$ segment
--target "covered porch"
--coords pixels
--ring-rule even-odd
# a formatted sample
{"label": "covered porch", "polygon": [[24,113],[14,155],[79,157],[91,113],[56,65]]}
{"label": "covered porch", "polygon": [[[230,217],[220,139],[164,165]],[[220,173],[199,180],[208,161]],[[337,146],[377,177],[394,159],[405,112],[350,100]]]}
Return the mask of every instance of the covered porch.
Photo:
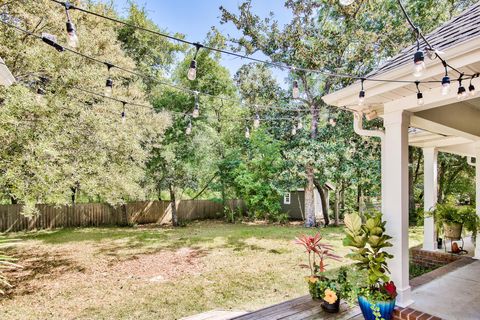
{"label": "covered porch", "polygon": [[[480,80],[477,76],[480,72],[480,5],[478,4],[425,37],[433,47],[443,52],[438,54],[456,69],[445,68],[441,60],[433,55],[432,59],[425,57],[427,69],[421,77],[417,78],[421,83],[412,82],[413,55],[417,49],[413,46],[405,49],[398,55],[384,64],[376,71],[366,77],[370,79],[386,79],[399,81],[389,83],[374,81],[364,81],[365,103],[359,106],[360,81],[348,87],[323,97],[324,101],[329,105],[351,109],[354,113],[354,124],[356,132],[361,135],[376,137],[382,140],[382,210],[384,218],[387,222],[387,233],[393,237],[393,247],[390,251],[394,256],[389,265],[392,275],[392,279],[398,286],[397,306],[409,307],[419,295],[413,294],[409,280],[409,248],[408,244],[409,208],[409,145],[423,149],[424,159],[424,211],[429,212],[437,203],[437,158],[439,151],[465,156],[471,165],[475,166],[475,159],[480,159],[480,98],[475,97],[473,87],[480,88]],[[437,249],[434,218],[426,214],[424,221],[424,250],[433,251]],[[383,119],[383,128],[376,130],[365,130],[362,125],[365,114],[367,119],[379,117]],[[480,165],[476,165],[476,212],[480,214]],[[449,92],[442,92],[442,85],[439,81],[445,76],[447,72],[452,80]],[[476,259],[480,259],[480,236],[475,246],[471,244],[471,255]],[[474,74],[473,80],[463,78],[464,74]],[[460,87],[464,88],[466,93],[462,94]]]}

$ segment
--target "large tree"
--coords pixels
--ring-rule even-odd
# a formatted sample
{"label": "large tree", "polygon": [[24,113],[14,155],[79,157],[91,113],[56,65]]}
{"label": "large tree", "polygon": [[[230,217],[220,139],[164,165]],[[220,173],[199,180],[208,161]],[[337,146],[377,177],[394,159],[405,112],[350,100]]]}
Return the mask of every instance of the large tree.
{"label": "large tree", "polygon": [[[103,94],[107,72],[107,67],[67,52],[60,52],[36,39],[2,24],[0,31],[0,51],[7,65],[17,78],[18,84],[1,90],[0,95],[2,106],[0,110],[0,138],[3,142],[0,146],[0,184],[3,195],[15,202],[25,203],[25,213],[35,213],[34,204],[43,202],[63,204],[75,201],[80,193],[85,199],[96,199],[109,202],[113,205],[124,203],[127,199],[141,199],[147,196],[145,168],[151,149],[161,141],[163,133],[170,122],[168,114],[155,112],[152,108],[126,105],[126,123],[121,122],[122,103],[86,94],[73,88],[78,87]],[[115,26],[110,22],[90,16],[71,12],[80,40],[79,52],[131,69],[136,69],[135,61],[127,57],[118,40]],[[35,6],[24,2],[9,2],[4,4],[2,20],[37,34],[45,32],[56,35],[59,43],[66,44],[65,13],[63,8],[45,0],[36,2]],[[112,68],[111,75],[114,81],[114,96],[119,99],[147,105],[141,81],[124,72]],[[87,4],[89,9],[115,15],[110,6],[102,4]]]}
{"label": "large tree", "polygon": [[[259,51],[275,62],[298,67],[290,73],[291,80],[298,80],[302,94],[298,99],[304,107],[310,110],[310,124],[309,141],[304,143],[301,152],[296,152],[305,172],[306,226],[315,226],[313,192],[316,179],[323,180],[326,169],[320,151],[325,149],[318,137],[325,137],[326,123],[321,121],[329,111],[321,100],[322,96],[353,81],[309,72],[301,72],[298,68],[322,70],[329,73],[347,73],[364,75],[376,65],[402,48],[413,40],[414,35],[407,25],[396,0],[355,1],[351,6],[341,6],[338,1],[326,0],[285,0],[285,7],[291,11],[293,19],[284,25],[277,21],[273,13],[268,18],[261,18],[253,12],[251,1],[246,0],[239,7],[239,14],[221,7],[222,23],[233,23],[237,29],[241,31],[242,36],[231,39],[237,44],[236,48],[250,54]],[[474,1],[444,1],[410,1],[406,7],[412,12],[412,16],[424,31],[428,31]],[[357,176],[363,176],[360,171]]]}

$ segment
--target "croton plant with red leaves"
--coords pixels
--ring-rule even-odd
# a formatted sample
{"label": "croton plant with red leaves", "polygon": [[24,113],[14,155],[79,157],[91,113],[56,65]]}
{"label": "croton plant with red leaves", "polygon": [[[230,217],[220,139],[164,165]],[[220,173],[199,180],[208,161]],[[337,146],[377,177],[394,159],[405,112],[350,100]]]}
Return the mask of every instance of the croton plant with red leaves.
{"label": "croton plant with red leaves", "polygon": [[325,243],[321,243],[322,237],[319,232],[315,236],[303,235],[295,239],[295,243],[301,245],[305,248],[308,255],[308,265],[301,265],[302,267],[309,268],[311,272],[311,276],[315,276],[317,272],[321,273],[326,271],[326,267],[325,260],[330,259],[338,261],[341,261],[341,257],[334,254],[334,250],[332,245]]}

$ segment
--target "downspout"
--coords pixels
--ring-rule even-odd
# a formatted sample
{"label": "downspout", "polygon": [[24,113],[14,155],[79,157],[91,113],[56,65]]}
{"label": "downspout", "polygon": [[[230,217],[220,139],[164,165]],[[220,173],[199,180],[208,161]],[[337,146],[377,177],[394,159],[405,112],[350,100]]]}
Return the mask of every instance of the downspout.
{"label": "downspout", "polygon": [[474,163],[473,160],[474,157],[467,157],[467,163],[472,166],[475,167],[476,167],[476,160]]}
{"label": "downspout", "polygon": [[380,138],[381,142],[381,191],[382,202],[381,204],[382,212],[384,215],[384,193],[386,180],[385,167],[386,169],[385,162],[385,132],[378,130],[367,130],[363,129],[363,114],[360,112],[354,112],[354,122],[353,124],[355,133],[361,136],[373,137]]}

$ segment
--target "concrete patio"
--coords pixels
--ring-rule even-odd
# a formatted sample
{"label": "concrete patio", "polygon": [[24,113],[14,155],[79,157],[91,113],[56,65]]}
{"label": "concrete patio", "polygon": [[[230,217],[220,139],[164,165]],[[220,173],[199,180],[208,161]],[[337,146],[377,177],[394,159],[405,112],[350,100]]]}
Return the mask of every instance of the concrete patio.
{"label": "concrete patio", "polygon": [[[454,320],[476,320],[480,319],[480,261],[466,258],[458,261],[423,276],[428,282],[415,288],[412,293],[412,297],[415,303],[409,307],[418,311],[428,313],[443,319]],[[415,281],[421,280],[420,277]]]}

